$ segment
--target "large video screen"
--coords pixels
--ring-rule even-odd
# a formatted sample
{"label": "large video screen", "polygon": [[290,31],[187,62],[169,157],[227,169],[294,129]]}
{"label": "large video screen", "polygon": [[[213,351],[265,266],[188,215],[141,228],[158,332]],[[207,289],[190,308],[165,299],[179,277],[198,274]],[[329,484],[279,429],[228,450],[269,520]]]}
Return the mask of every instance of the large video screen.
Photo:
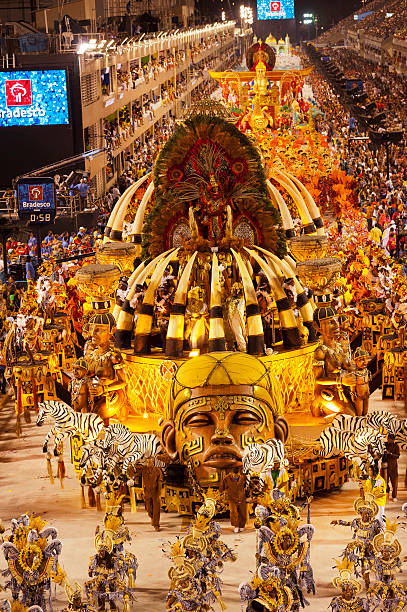
{"label": "large video screen", "polygon": [[0,127],[22,127],[39,125],[44,126],[69,124],[69,119],[66,70],[28,70],[26,71],[0,72]]}
{"label": "large video screen", "polygon": [[295,16],[295,8],[294,4],[295,0],[257,0],[257,19],[260,20],[287,19],[293,19]]}

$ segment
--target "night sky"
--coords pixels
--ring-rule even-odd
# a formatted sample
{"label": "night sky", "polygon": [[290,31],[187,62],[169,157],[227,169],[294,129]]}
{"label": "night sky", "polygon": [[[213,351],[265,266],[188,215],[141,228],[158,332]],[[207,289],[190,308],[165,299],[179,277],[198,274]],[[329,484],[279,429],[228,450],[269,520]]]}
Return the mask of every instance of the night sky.
{"label": "night sky", "polygon": [[361,0],[296,0],[296,12],[297,20],[301,18],[302,14],[308,12],[318,14],[320,18],[321,25],[325,26],[332,24],[333,19],[336,22],[350,14],[352,11],[360,9],[362,5]]}

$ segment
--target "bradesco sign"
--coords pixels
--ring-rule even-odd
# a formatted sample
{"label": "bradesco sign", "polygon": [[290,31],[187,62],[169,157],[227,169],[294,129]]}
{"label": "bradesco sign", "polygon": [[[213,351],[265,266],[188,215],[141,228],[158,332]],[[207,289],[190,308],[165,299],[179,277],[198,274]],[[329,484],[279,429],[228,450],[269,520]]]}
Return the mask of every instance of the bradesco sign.
{"label": "bradesco sign", "polygon": [[20,127],[36,125],[48,125],[69,124],[69,119],[66,75],[65,70],[49,70],[37,71],[28,71],[0,72],[0,127]]}
{"label": "bradesco sign", "polygon": [[56,213],[56,208],[55,185],[52,178],[36,177],[18,179],[16,187],[17,192],[18,212],[20,217],[33,223],[49,223],[53,221]]}

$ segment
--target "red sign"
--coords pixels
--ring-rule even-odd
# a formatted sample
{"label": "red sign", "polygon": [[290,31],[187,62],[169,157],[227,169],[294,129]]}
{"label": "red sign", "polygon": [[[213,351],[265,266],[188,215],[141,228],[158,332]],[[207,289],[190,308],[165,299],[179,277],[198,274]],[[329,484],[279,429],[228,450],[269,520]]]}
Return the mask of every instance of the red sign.
{"label": "red sign", "polygon": [[30,185],[28,188],[29,196],[29,200],[32,201],[41,201],[44,199],[43,192],[43,186],[41,185]]}
{"label": "red sign", "polygon": [[281,2],[279,1],[271,1],[270,4],[270,8],[271,12],[280,12],[281,10]]}
{"label": "red sign", "polygon": [[27,106],[32,104],[31,79],[24,79],[20,80],[5,80],[6,96],[6,102],[7,106]]}

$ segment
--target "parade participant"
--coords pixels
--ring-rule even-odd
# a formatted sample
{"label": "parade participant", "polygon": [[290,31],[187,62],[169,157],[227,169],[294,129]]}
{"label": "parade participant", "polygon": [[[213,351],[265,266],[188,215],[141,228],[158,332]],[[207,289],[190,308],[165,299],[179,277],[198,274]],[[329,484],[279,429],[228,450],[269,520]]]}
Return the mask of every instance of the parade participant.
{"label": "parade participant", "polygon": [[71,402],[71,406],[74,411],[84,413],[91,412],[93,404],[92,397],[90,391],[90,384],[88,376],[88,364],[84,358],[80,358],[74,363],[72,380],[70,382]]}
{"label": "parade participant", "polygon": [[85,591],[92,605],[99,611],[112,610],[117,610],[119,601],[124,606],[123,610],[129,610],[129,604],[135,600],[135,575],[138,565],[136,557],[124,549],[124,542],[130,540],[128,529],[124,524],[121,508],[122,496],[118,497],[113,493],[106,503],[106,512],[102,531],[97,527],[94,542],[96,553],[90,560],[88,572],[90,579],[85,582]]}
{"label": "parade participant", "polygon": [[289,488],[289,476],[286,469],[281,464],[280,460],[276,459],[272,467],[266,473],[269,480],[271,490],[275,489],[279,489],[283,492],[285,496],[288,496]]}
{"label": "parade participant", "polygon": [[397,527],[397,523],[391,523],[386,520],[386,527],[384,533],[377,534],[373,540],[373,547],[375,555],[374,566],[377,581],[368,591],[369,598],[371,599],[374,610],[382,610],[385,612],[400,612],[407,606],[407,592],[404,586],[399,583],[395,578],[396,572],[401,572],[401,561],[400,559],[401,547],[399,540],[395,537]]}
{"label": "parade participant", "polygon": [[[277,567],[278,569],[282,584],[290,589],[293,595],[292,611],[298,612],[300,608],[308,604],[303,593],[303,588],[306,587],[308,593],[315,592],[315,584],[309,556],[309,549],[314,529],[311,525],[299,526],[299,519],[288,518],[283,520],[274,520],[270,515],[266,520],[267,526],[260,527],[258,536],[259,542],[258,551],[256,557],[258,561],[258,574],[264,581],[272,575]],[[300,540],[306,535],[306,541]]]}
{"label": "parade participant", "polygon": [[276,567],[274,571],[268,578],[263,580],[260,576],[256,576],[248,583],[240,585],[239,590],[243,611],[245,602],[248,604],[244,612],[284,612],[292,610],[293,600],[293,595],[290,588],[282,584],[279,571]]}
{"label": "parade participant", "polygon": [[247,490],[250,503],[249,508],[249,514],[256,511],[258,504],[263,505],[266,501],[268,494],[269,489],[269,485],[263,481],[260,473],[254,472],[250,473],[249,480],[247,484]]}
{"label": "parade participant", "polygon": [[68,599],[68,603],[67,607],[62,609],[61,612],[94,612],[95,608],[88,602],[84,599],[81,586],[76,582],[74,590],[69,583],[65,585],[65,591]]}
{"label": "parade participant", "polygon": [[146,461],[146,465],[141,468],[143,483],[143,491],[145,506],[147,512],[151,520],[151,525],[154,527],[155,531],[160,531],[160,509],[161,501],[160,501],[162,481],[162,470],[155,465],[154,457],[149,457]]}
{"label": "parade participant", "polygon": [[368,466],[368,478],[364,480],[363,489],[364,494],[371,494],[374,496],[378,509],[376,517],[383,525],[383,520],[387,496],[386,489],[386,484],[383,478],[379,474],[379,469],[376,464]]}
{"label": "parade participant", "polygon": [[354,501],[354,509],[360,515],[351,521],[335,520],[331,521],[331,525],[351,526],[353,533],[353,541],[347,545],[344,552],[344,557],[350,561],[355,567],[357,571],[360,571],[365,582],[366,588],[368,588],[370,581],[369,572],[374,556],[372,544],[373,538],[382,530],[381,522],[375,517],[379,509],[374,497],[370,494],[366,494]]}
{"label": "parade participant", "polygon": [[385,445],[386,449],[383,461],[387,463],[386,482],[386,488],[388,495],[390,493],[389,480],[392,488],[392,501],[397,502],[398,478],[398,460],[400,456],[400,448],[395,439],[394,434],[388,433],[388,439]]}
{"label": "parade participant", "polygon": [[195,577],[196,571],[194,564],[187,557],[183,542],[178,537],[176,542],[170,546],[170,550],[167,556],[174,562],[167,573],[170,579],[170,588],[166,598],[166,608],[167,612],[185,612],[193,610],[199,612],[203,610],[202,605],[204,595],[198,579]]}
{"label": "parade participant", "polygon": [[46,612],[48,600],[50,612],[52,612],[52,581],[63,574],[58,562],[58,558],[62,549],[61,541],[57,537],[57,529],[45,527],[47,523],[39,516],[22,515],[17,519],[13,519],[11,525],[11,535],[5,537],[2,549],[8,568],[2,574],[8,578],[4,589],[10,589],[14,600],[19,600],[23,606],[39,606]]}
{"label": "parade participant", "polygon": [[339,571],[339,576],[334,578],[333,584],[337,589],[341,591],[341,595],[334,597],[331,601],[329,606],[333,612],[369,612],[370,608],[368,600],[358,596],[362,588],[360,582],[352,578],[352,573],[354,564],[345,558],[341,563],[337,562],[337,567]]}
{"label": "parade participant", "polygon": [[316,382],[314,398],[311,409],[314,416],[319,416],[323,413],[327,400],[341,407],[342,411],[349,414],[356,414],[356,407],[343,387],[354,382],[354,377],[349,377],[348,372],[353,368],[348,353],[341,344],[341,333],[339,320],[336,312],[328,303],[314,310],[314,323],[322,337],[320,343],[314,354],[314,370]]}
{"label": "parade participant", "polygon": [[370,393],[369,382],[371,379],[371,374],[367,368],[367,366],[371,359],[371,355],[367,352],[358,347],[354,353],[353,357],[355,365],[355,386],[351,385],[350,387],[353,399],[356,409],[356,414],[360,416],[368,414]]}
{"label": "parade participant", "polygon": [[170,315],[171,311],[171,307],[173,302],[174,297],[173,290],[171,286],[169,288],[167,292],[166,285],[162,284],[158,288],[156,302],[157,320],[160,331],[161,340],[163,349],[165,347]]}
{"label": "parade participant", "polygon": [[118,288],[116,292],[116,304],[120,306],[122,306],[127,295],[128,291],[128,286],[127,279],[126,277],[122,277],[119,282],[119,284]]}
{"label": "parade participant", "polygon": [[203,533],[207,543],[207,549],[206,554],[208,559],[207,568],[213,573],[219,572],[223,567],[224,561],[236,561],[236,555],[233,550],[226,545],[220,538],[222,532],[220,524],[214,520],[216,512],[216,506],[221,497],[219,491],[209,488],[204,495],[204,504],[197,510],[197,516],[204,516],[207,520],[206,527]]}
{"label": "parade participant", "polygon": [[246,479],[242,472],[242,468],[234,468],[233,473],[229,473],[222,481],[220,487],[220,491],[226,493],[227,498],[229,505],[230,517],[230,521],[235,533],[243,531],[246,523],[247,514],[246,493]]}
{"label": "parade participant", "polygon": [[31,257],[27,255],[26,260],[25,270],[26,278],[27,282],[31,282],[34,283],[35,281],[36,276],[34,267],[31,261]]}
{"label": "parade participant", "polygon": [[246,351],[246,335],[245,312],[245,304],[243,294],[243,286],[239,283],[234,283],[231,289],[230,295],[226,298],[225,307],[226,311],[225,316],[226,327],[225,332],[226,335],[228,348],[234,350],[236,344],[237,350],[244,352]]}
{"label": "parade participant", "polygon": [[208,307],[204,297],[204,292],[200,286],[194,286],[189,290],[185,321],[186,321],[185,340],[187,340],[190,349],[199,349],[201,353],[207,351],[209,333],[208,316]]}

